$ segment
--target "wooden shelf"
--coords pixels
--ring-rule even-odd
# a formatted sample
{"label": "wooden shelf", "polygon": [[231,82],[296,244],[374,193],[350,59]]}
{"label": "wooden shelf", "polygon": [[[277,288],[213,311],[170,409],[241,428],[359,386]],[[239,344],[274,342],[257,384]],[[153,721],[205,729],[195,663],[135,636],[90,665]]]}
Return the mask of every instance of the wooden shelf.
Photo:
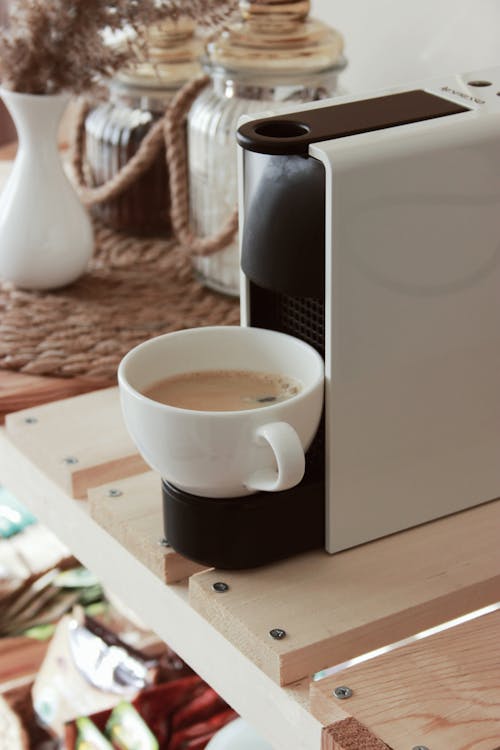
{"label": "wooden shelf", "polygon": [[94,571],[104,585],[130,606],[149,626],[177,652],[242,715],[246,717],[276,748],[306,750],[320,747],[322,724],[312,716],[304,705],[308,698],[308,683],[284,691],[248,659],[189,605],[187,581],[168,586],[156,575],[134,557],[90,516],[88,504],[70,497],[18,450],[3,432],[0,436],[0,475],[2,482],[68,546],[82,563]]}
{"label": "wooden shelf", "polygon": [[[489,667],[500,650],[493,635],[500,616],[491,614],[314,682],[313,673],[497,601],[500,589],[499,500],[333,556],[317,552],[253,571],[228,572],[204,570],[159,543],[163,535],[159,478],[137,460],[120,419],[117,392],[111,389],[11,414],[0,437],[0,479],[117,595],[127,603],[278,750],[354,750],[358,748],[405,750],[423,743],[432,750],[496,750],[500,744],[500,684]],[[340,702],[332,693],[337,684],[353,685],[354,697]],[[431,701],[421,683],[438,682],[442,700]],[[283,641],[272,640],[268,631],[279,626],[287,632]],[[213,582],[222,580],[230,585],[223,595],[214,591]],[[76,464],[63,461],[69,455],[77,459]]]}

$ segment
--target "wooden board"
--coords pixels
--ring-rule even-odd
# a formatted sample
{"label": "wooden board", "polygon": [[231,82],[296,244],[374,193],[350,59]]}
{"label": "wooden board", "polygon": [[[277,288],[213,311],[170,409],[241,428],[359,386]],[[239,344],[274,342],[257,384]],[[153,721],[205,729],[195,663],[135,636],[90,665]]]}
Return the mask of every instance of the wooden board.
{"label": "wooden board", "polygon": [[[11,161],[15,158],[17,151],[17,141],[13,141],[4,145],[0,148],[0,160],[7,163],[0,165],[5,168],[5,171],[10,171],[11,167]],[[2,186],[0,183],[0,190]]]}
{"label": "wooden board", "polygon": [[164,536],[160,477],[154,471],[107,484],[88,491],[91,515],[104,529],[127,549],[132,555],[166,583],[175,583],[205,568],[186,559],[169,547],[162,546],[161,541]]}
{"label": "wooden board", "polygon": [[37,406],[58,399],[66,398],[109,386],[109,382],[100,384],[83,378],[58,378],[29,375],[23,373],[3,371],[0,374],[0,424],[3,424],[6,413]]}
{"label": "wooden board", "polygon": [[[281,684],[286,684],[474,610],[496,601],[500,590],[500,545],[497,538],[500,525],[500,501],[496,501],[332,556],[319,552],[297,557],[264,569],[242,572],[224,572],[210,571],[190,577],[190,602],[203,616],[269,675]],[[217,579],[229,583],[230,589],[225,595],[214,592],[212,585]],[[283,640],[273,640],[268,633],[274,628],[283,628],[287,634]]]}
{"label": "wooden board", "polygon": [[[500,610],[423,639],[356,666],[350,667],[311,686],[311,710],[325,721],[335,721],[339,710],[348,711],[394,750],[406,750],[421,745],[434,750],[493,750],[500,746]],[[340,701],[331,695],[338,685],[347,685],[354,691],[351,698]]]}
{"label": "wooden board", "polygon": [[77,498],[86,498],[87,489],[119,478],[123,478],[149,470],[147,466],[139,455],[123,424],[117,387],[83,395],[10,414],[6,417],[6,428],[10,438],[27,456],[70,495]]}
{"label": "wooden board", "polygon": [[352,717],[348,717],[339,719],[329,726],[324,727],[322,734],[321,750],[390,750],[386,744],[374,735],[362,724]]}

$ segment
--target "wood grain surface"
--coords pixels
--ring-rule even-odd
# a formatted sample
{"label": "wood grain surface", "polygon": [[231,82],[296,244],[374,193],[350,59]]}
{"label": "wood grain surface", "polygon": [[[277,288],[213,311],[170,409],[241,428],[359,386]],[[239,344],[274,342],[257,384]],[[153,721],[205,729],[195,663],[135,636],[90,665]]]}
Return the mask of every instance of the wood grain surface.
{"label": "wood grain surface", "polygon": [[[295,557],[268,567],[250,571],[227,571],[222,579],[229,584],[230,590],[222,596],[214,593],[212,585],[222,574],[215,570],[190,577],[190,601],[199,612],[279,684],[287,684],[449,620],[495,602],[500,591],[500,546],[498,542],[500,523],[500,501],[495,501],[332,556],[319,552]],[[287,634],[283,640],[273,640],[268,633],[274,628],[283,628]]]}
{"label": "wood grain surface", "polygon": [[[335,719],[340,705],[394,750],[407,750],[420,745],[433,750],[494,750],[500,746],[500,611],[496,611],[339,672],[333,676],[312,684],[311,693],[311,710],[324,720]],[[337,685],[347,685],[354,691],[351,699],[340,701],[332,695]]]}
{"label": "wood grain surface", "polygon": [[82,378],[60,378],[41,376],[34,376],[12,371],[0,371],[0,424],[4,423],[5,417],[8,413],[32,407],[110,386],[110,384],[97,382]]}
{"label": "wood grain surface", "polygon": [[121,478],[147,471],[148,467],[138,453],[123,424],[117,388],[109,388],[10,414],[6,418],[6,429],[11,440],[38,466],[70,495],[76,498],[86,498],[88,489]]}
{"label": "wood grain surface", "polygon": [[187,578],[193,573],[201,571],[204,567],[190,561],[183,557],[172,548],[160,545],[165,531],[163,522],[161,484],[160,476],[153,472],[148,472],[141,475],[115,481],[88,491],[91,516],[112,536],[124,546],[131,554],[165,582],[171,584]]}

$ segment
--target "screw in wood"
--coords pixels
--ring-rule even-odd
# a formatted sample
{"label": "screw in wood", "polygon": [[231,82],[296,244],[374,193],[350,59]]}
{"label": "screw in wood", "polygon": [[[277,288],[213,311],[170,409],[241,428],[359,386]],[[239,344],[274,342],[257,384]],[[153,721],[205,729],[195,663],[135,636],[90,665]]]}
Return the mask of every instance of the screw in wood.
{"label": "screw in wood", "polygon": [[29,417],[31,416],[24,418],[24,423],[27,424],[31,425],[32,424],[36,424],[38,421],[38,419],[34,417]]}
{"label": "screw in wood", "polygon": [[107,492],[107,496],[112,498],[121,496],[123,493],[122,491],[116,488],[110,488]]}
{"label": "screw in wood", "polygon": [[417,745],[412,748],[412,750],[428,750],[430,749],[426,746],[421,745]]}
{"label": "screw in wood", "polygon": [[212,587],[215,592],[220,593],[224,593],[228,591],[230,587],[227,583],[220,581],[218,582],[213,583]]}
{"label": "screw in wood", "polygon": [[269,635],[274,639],[279,640],[281,640],[286,637],[286,632],[284,629],[280,628],[274,628],[269,631]]}
{"label": "screw in wood", "polygon": [[78,459],[76,457],[72,456],[68,456],[63,459],[63,463],[67,464],[68,465],[73,465],[78,463]]}
{"label": "screw in wood", "polygon": [[353,694],[353,690],[347,686],[337,686],[334,690],[334,696],[339,699],[342,700],[350,698]]}
{"label": "screw in wood", "polygon": [[171,546],[166,538],[161,538],[158,543],[162,546],[165,547],[169,547]]}

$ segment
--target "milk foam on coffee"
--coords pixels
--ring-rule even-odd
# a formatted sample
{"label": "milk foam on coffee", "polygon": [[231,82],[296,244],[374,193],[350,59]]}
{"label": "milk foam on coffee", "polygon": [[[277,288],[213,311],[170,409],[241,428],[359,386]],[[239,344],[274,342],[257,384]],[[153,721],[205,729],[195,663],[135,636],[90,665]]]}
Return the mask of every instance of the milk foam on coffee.
{"label": "milk foam on coffee", "polygon": [[300,392],[301,384],[296,380],[281,374],[238,370],[208,370],[177,374],[155,382],[143,391],[144,395],[156,401],[179,408],[201,411],[238,411],[256,409],[286,400]]}

